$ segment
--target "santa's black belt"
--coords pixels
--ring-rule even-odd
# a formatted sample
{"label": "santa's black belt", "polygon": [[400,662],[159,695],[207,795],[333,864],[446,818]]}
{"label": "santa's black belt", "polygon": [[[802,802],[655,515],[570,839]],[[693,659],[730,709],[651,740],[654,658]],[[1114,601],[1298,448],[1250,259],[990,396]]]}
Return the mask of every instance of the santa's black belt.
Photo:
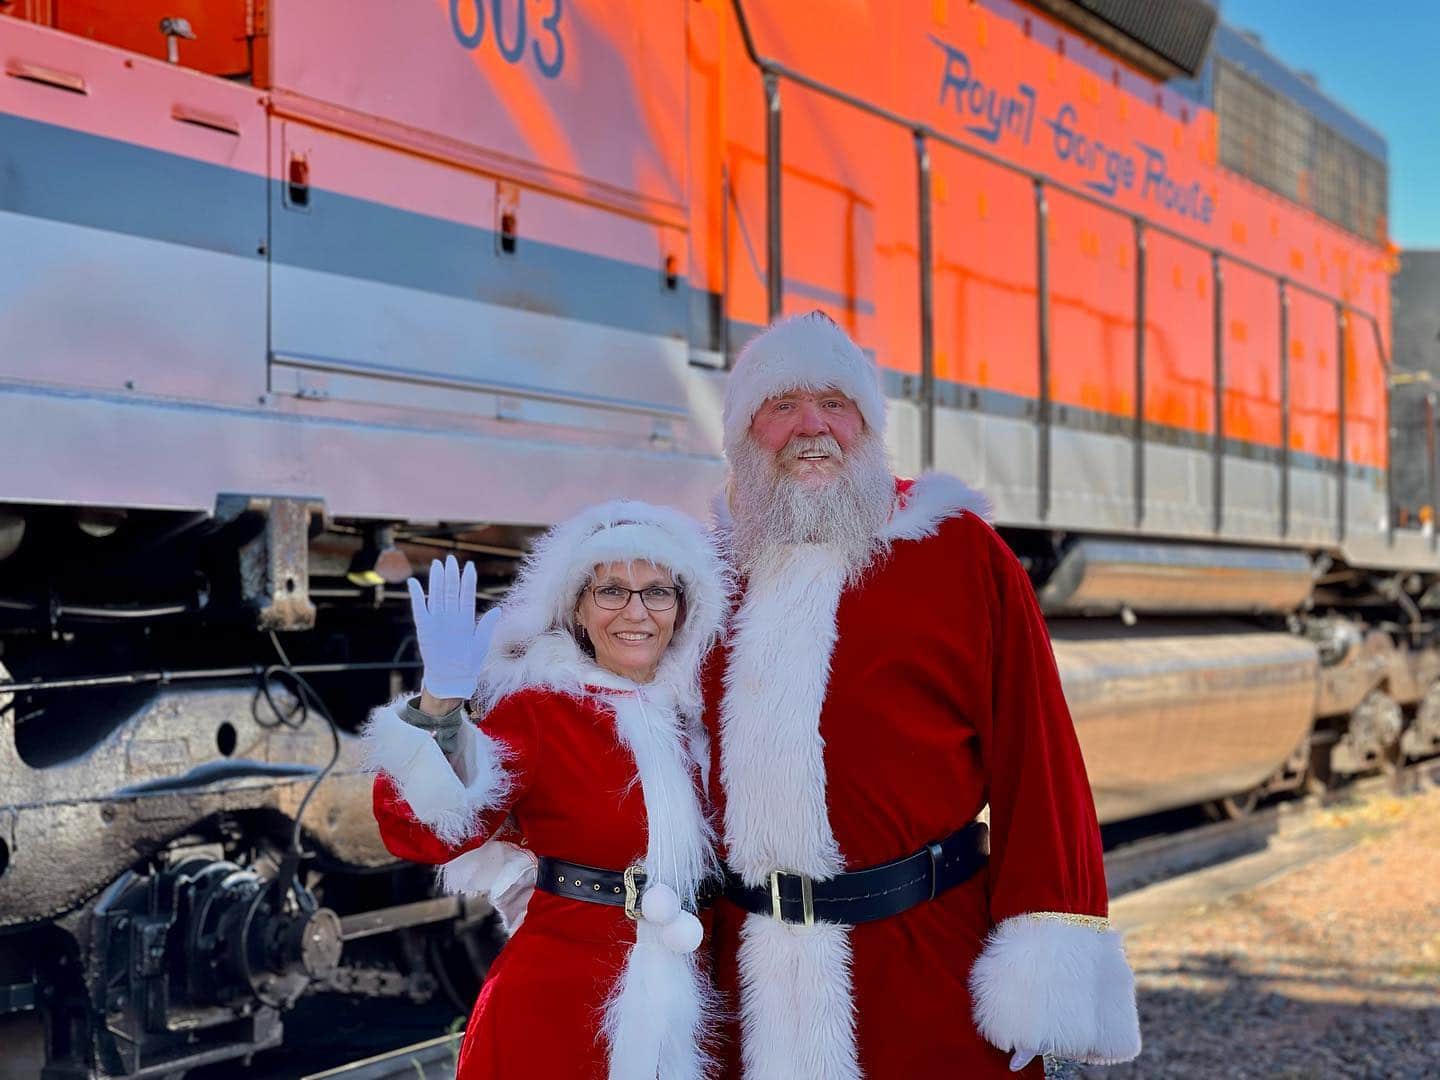
{"label": "santa's black belt", "polygon": [[[642,866],[634,865],[622,871],[602,869],[548,857],[538,857],[536,889],[555,895],[588,902],[624,908],[629,918],[638,918],[640,901],[646,885],[646,875]],[[697,893],[697,907],[704,911],[720,893],[718,880],[712,879],[702,883]]]}
{"label": "santa's black belt", "polygon": [[819,880],[783,870],[772,871],[765,885],[745,886],[734,872],[728,870],[724,896],[744,910],[788,923],[810,925],[816,921],[852,925],[878,920],[899,914],[969,879],[986,864],[989,848],[988,825],[974,821],[942,841],[929,844],[914,854],[888,863]]}

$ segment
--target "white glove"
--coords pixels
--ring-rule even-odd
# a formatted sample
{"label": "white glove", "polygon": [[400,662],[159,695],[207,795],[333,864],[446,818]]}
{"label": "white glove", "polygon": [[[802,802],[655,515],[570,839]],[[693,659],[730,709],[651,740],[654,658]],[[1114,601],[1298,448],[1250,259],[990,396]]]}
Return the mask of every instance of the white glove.
{"label": "white glove", "polygon": [[1012,1072],[1018,1072],[1022,1070],[1037,1056],[1038,1052],[1017,1046],[1014,1051],[1009,1067]]}
{"label": "white glove", "polygon": [[433,561],[430,572],[428,600],[418,580],[412,577],[408,582],[416,633],[424,669],[423,687],[437,698],[469,698],[474,693],[498,615],[498,609],[491,609],[477,625],[475,618],[476,574],[474,564],[467,563],[462,574],[453,554],[443,566],[439,560]]}

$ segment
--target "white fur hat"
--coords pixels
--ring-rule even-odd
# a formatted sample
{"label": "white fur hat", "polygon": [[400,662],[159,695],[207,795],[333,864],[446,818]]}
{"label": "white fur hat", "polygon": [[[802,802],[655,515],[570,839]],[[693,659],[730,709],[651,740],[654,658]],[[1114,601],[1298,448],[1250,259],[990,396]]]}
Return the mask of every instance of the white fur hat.
{"label": "white fur hat", "polygon": [[522,687],[549,687],[570,693],[585,685],[608,686],[617,680],[584,657],[568,626],[578,598],[597,565],[613,562],[646,561],[668,570],[683,590],[685,615],[656,671],[655,684],[672,689],[683,712],[699,711],[698,675],[701,661],[719,631],[727,609],[729,577],[712,539],[698,522],[680,511],[631,500],[614,500],[587,509],[553,527],[535,543],[504,603],[481,676],[480,702],[485,706]]}
{"label": "white fur hat", "polygon": [[769,398],[796,390],[819,391],[834,387],[855,401],[867,426],[883,439],[885,428],[885,400],[876,366],[832,318],[819,311],[782,318],[745,344],[727,380],[724,408],[724,446],[728,455],[744,438],[758,408]]}

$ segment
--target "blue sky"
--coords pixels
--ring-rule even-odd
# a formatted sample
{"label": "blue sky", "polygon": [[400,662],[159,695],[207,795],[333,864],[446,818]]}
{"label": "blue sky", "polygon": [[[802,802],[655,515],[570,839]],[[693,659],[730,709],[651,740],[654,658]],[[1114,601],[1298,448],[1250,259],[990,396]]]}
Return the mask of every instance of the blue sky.
{"label": "blue sky", "polygon": [[1435,0],[1396,0],[1383,4],[1358,0],[1221,0],[1222,18],[1231,25],[1259,33],[1267,50],[1290,67],[1315,73],[1324,92],[1385,135],[1389,147],[1391,239],[1403,248],[1440,248],[1440,88],[1440,3]]}

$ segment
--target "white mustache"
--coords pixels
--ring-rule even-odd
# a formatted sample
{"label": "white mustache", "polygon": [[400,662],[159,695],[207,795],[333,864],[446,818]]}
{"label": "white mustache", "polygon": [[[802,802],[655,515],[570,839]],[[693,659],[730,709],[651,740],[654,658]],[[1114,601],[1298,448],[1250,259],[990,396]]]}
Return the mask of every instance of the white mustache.
{"label": "white mustache", "polygon": [[837,441],[831,436],[792,439],[783,449],[779,458],[783,463],[797,460],[804,454],[818,451],[826,453],[837,461],[844,463],[844,454]]}

